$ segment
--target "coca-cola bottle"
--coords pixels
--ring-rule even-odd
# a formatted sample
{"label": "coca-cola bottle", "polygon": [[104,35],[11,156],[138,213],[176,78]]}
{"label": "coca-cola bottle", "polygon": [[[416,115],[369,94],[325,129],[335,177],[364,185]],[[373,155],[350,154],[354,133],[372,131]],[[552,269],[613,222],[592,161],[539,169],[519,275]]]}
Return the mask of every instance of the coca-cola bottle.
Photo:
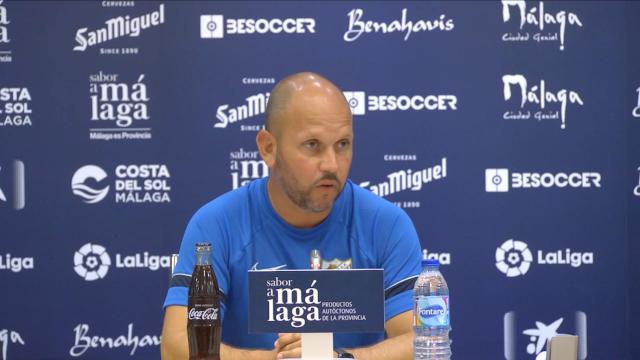
{"label": "coca-cola bottle", "polygon": [[211,264],[211,243],[197,243],[196,248],[196,264],[192,276],[188,298],[188,320],[187,325],[190,360],[220,360],[221,325],[219,309],[220,303],[220,294],[217,280]]}

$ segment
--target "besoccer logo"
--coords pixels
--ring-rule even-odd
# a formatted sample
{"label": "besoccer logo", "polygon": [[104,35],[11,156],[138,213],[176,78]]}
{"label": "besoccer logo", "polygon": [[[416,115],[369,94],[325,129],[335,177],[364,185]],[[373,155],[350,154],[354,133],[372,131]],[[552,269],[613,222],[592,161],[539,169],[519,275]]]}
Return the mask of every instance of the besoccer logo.
{"label": "besoccer logo", "polygon": [[509,239],[496,249],[495,255],[496,261],[496,266],[498,270],[510,277],[515,277],[521,275],[525,275],[529,269],[531,263],[533,259],[531,251],[529,249],[527,244],[518,240]]}
{"label": "besoccer logo", "polygon": [[485,188],[486,192],[509,192],[509,169],[485,169]]}
{"label": "besoccer logo", "polygon": [[105,198],[109,191],[109,185],[101,189],[95,189],[89,186],[85,183],[89,178],[99,182],[106,178],[107,176],[106,172],[100,167],[93,165],[86,165],[77,170],[73,175],[71,185],[74,194],[82,198],[85,203],[89,203],[91,204],[99,202]]}
{"label": "besoccer logo", "polygon": [[105,277],[111,264],[111,259],[103,246],[95,244],[87,243],[74,253],[74,269],[76,273],[87,281],[94,281]]}
{"label": "besoccer logo", "polygon": [[224,24],[223,19],[223,15],[201,15],[201,28],[200,30],[201,38],[224,38],[223,27]]}
{"label": "besoccer logo", "polygon": [[365,93],[360,91],[344,91],[343,93],[348,102],[353,115],[364,115],[366,110],[365,105]]}

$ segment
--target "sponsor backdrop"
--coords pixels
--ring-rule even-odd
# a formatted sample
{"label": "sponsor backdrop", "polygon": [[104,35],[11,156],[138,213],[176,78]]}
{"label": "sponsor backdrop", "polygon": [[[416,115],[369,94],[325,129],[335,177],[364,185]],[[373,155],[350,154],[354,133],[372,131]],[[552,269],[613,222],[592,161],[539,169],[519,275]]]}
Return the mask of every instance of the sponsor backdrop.
{"label": "sponsor backdrop", "polygon": [[176,252],[187,221],[197,208],[214,197],[269,173],[257,154],[254,138],[261,126],[270,89],[283,76],[303,70],[316,71],[335,81],[344,91],[354,113],[355,153],[350,179],[407,211],[416,225],[422,243],[440,262],[451,289],[454,359],[542,359],[546,340],[557,333],[581,334],[579,359],[637,359],[637,314],[639,269],[628,254],[638,253],[640,206],[640,50],[638,46],[640,3],[592,1],[400,2],[258,2],[254,3],[118,1],[38,2],[0,0],[0,307],[0,359],[158,359],[164,298],[169,278],[169,255]]}

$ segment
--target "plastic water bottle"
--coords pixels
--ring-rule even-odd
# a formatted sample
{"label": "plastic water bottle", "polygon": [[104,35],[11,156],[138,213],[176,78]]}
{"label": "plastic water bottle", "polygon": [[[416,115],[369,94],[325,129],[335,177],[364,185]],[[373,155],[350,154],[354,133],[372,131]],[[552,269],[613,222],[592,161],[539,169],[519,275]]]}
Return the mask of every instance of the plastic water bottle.
{"label": "plastic water bottle", "polygon": [[449,339],[450,323],[449,292],[447,284],[439,269],[439,263],[438,259],[428,260],[426,250],[423,250],[422,271],[417,280],[413,291],[414,309],[414,359],[441,360],[449,360],[451,356],[451,343]]}

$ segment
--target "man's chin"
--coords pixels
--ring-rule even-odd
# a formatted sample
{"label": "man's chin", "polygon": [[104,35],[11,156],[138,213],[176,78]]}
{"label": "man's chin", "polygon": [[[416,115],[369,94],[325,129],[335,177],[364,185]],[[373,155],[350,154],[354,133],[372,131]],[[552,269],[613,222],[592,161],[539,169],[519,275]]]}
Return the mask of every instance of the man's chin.
{"label": "man's chin", "polygon": [[335,199],[333,199],[330,201],[326,200],[312,203],[311,206],[307,207],[307,210],[314,213],[320,213],[325,212],[331,210],[332,207]]}
{"label": "man's chin", "polygon": [[325,207],[311,207],[307,209],[309,212],[314,213],[323,213],[329,211],[331,208],[331,206],[327,206]]}

